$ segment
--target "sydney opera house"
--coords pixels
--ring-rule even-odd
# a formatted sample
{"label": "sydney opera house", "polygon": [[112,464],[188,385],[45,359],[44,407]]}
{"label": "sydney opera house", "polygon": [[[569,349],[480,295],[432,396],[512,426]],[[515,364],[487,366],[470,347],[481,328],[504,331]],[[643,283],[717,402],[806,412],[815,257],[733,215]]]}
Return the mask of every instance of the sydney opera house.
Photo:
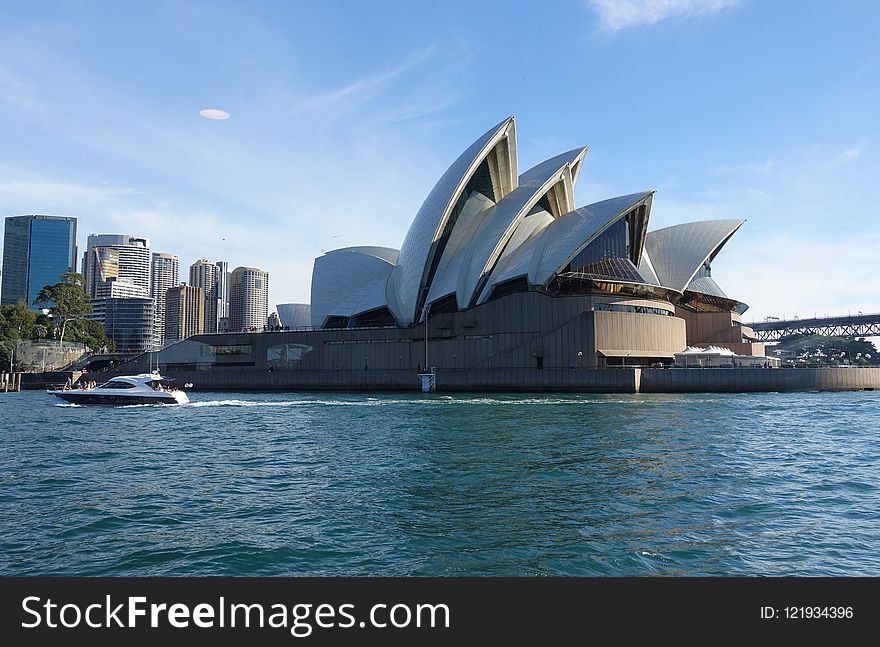
{"label": "sydney opera house", "polygon": [[576,148],[521,172],[518,166],[515,118],[511,116],[478,138],[450,165],[422,203],[400,247],[359,246],[330,251],[315,260],[310,304],[279,305],[282,331],[263,333],[230,333],[196,336],[161,351],[162,369],[183,374],[194,383],[218,380],[231,388],[259,378],[269,386],[415,387],[417,373],[433,370],[439,383],[452,387],[547,388],[589,387],[591,368],[668,366],[686,346],[729,348],[737,356],[763,355],[763,348],[740,320],[747,305],[727,295],[711,278],[711,264],[743,220],[709,220],[650,230],[653,191],[629,194],[578,207],[573,198],[587,148]]}

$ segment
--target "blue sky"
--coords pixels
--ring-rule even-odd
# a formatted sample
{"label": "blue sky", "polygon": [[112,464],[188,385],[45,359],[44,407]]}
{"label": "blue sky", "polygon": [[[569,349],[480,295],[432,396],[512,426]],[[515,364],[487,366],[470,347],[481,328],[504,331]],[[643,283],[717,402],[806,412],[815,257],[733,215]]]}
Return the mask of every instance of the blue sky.
{"label": "blue sky", "polygon": [[[880,176],[880,44],[880,2],[803,2],[743,0],[574,0],[554,2],[149,2],[5,2],[0,14],[0,215],[47,213],[79,216],[81,247],[88,233],[136,233],[152,238],[154,251],[177,253],[184,268],[201,256],[270,271],[270,304],[308,300],[312,261],[324,250],[363,243],[399,247],[415,212],[445,168],[478,136],[508,115],[516,115],[520,170],[581,144],[591,147],[576,191],[577,205],[647,189],[656,190],[651,228],[699,219],[742,218],[749,220],[715,261],[713,276],[730,295],[752,305],[745,318],[880,311],[880,238],[875,192]],[[201,118],[203,108],[222,108],[232,116],[223,122]]]}

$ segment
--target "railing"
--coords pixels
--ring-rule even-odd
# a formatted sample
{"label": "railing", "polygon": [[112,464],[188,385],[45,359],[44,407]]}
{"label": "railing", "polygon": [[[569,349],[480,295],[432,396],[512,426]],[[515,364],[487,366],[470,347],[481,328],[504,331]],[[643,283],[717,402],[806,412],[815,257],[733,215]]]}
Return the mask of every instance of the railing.
{"label": "railing", "polygon": [[246,329],[234,331],[222,331],[199,333],[198,336],[207,335],[247,334],[262,333],[297,332],[314,332],[316,331],[327,332],[349,330],[373,330],[396,329],[407,329],[407,328],[395,325],[383,325],[381,326],[323,327],[309,326],[302,326],[294,327],[286,326],[271,328],[267,326],[260,329]]}

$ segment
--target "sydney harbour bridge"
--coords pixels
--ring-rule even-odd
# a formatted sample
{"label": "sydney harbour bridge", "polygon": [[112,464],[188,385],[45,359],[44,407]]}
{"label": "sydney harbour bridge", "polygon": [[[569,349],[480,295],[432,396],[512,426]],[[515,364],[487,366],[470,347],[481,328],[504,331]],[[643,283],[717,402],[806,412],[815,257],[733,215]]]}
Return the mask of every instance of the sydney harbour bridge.
{"label": "sydney harbour bridge", "polygon": [[773,317],[768,317],[764,321],[744,324],[753,329],[759,341],[768,342],[776,341],[785,336],[795,334],[811,334],[852,338],[880,336],[880,313],[866,314],[859,312],[858,314],[826,317],[780,319]]}

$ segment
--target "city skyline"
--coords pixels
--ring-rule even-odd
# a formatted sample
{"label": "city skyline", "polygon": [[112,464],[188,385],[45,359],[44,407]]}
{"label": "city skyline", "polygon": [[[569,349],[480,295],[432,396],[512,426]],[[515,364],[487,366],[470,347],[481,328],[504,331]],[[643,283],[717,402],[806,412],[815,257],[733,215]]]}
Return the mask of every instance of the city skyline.
{"label": "city skyline", "polygon": [[[190,280],[179,281],[176,272],[174,281],[168,286],[187,285],[195,285],[192,280],[194,267],[207,262],[218,268],[220,264],[227,268],[230,262],[221,258],[214,262],[202,255],[191,263],[187,264],[180,260],[180,256],[172,251],[159,251],[151,247],[151,239],[142,237],[137,234],[101,233],[88,232],[85,236],[84,244],[75,246],[74,250],[82,250],[82,256],[76,257],[74,267],[69,270],[82,274],[85,280],[85,289],[90,298],[95,298],[94,289],[101,280],[97,272],[96,259],[92,258],[92,248],[96,246],[101,248],[129,246],[123,239],[131,238],[144,242],[152,256],[146,257],[153,260],[143,269],[148,285],[144,287],[138,282],[145,295],[155,299],[159,297],[153,294],[154,272],[152,264],[156,257],[175,257],[176,263],[189,268]],[[16,214],[3,217],[4,224],[8,218],[19,219],[56,219],[71,220],[77,223],[74,230],[78,228],[79,219],[75,216],[66,216],[43,214],[34,214],[22,215]],[[219,269],[216,281],[223,283]],[[3,257],[3,247],[0,247],[0,261]],[[233,267],[249,267],[244,264]],[[215,313],[217,317],[226,316]],[[60,274],[56,282],[61,280]],[[116,258],[116,264],[121,259]]]}
{"label": "city skyline", "polygon": [[[82,8],[54,2],[14,8],[0,30],[0,131],[9,145],[0,156],[0,214],[59,213],[79,218],[79,247],[88,232],[133,231],[153,239],[152,249],[176,254],[185,268],[204,256],[259,267],[273,275],[269,304],[308,302],[312,264],[323,252],[357,243],[400,248],[408,225],[437,176],[484,127],[515,113],[523,120],[521,168],[578,146],[588,146],[576,207],[635,189],[657,190],[650,230],[685,220],[739,218],[747,221],[714,270],[724,286],[751,306],[745,320],[880,310],[880,295],[870,289],[880,271],[871,187],[879,165],[876,136],[880,56],[870,44],[880,9],[868,2],[846,2],[830,8],[787,2],[626,0],[621,2],[573,2],[555,7],[553,21],[540,21],[537,5],[514,16],[503,34],[486,36],[484,26],[506,13],[499,2],[467,7],[468,24],[453,19],[466,6],[399,10],[397,4],[312,6],[159,3],[146,7],[97,3]],[[206,119],[198,112],[210,108],[226,110],[228,120]],[[825,39],[819,45],[806,36],[819,30]],[[24,45],[41,41],[39,52]]]}

